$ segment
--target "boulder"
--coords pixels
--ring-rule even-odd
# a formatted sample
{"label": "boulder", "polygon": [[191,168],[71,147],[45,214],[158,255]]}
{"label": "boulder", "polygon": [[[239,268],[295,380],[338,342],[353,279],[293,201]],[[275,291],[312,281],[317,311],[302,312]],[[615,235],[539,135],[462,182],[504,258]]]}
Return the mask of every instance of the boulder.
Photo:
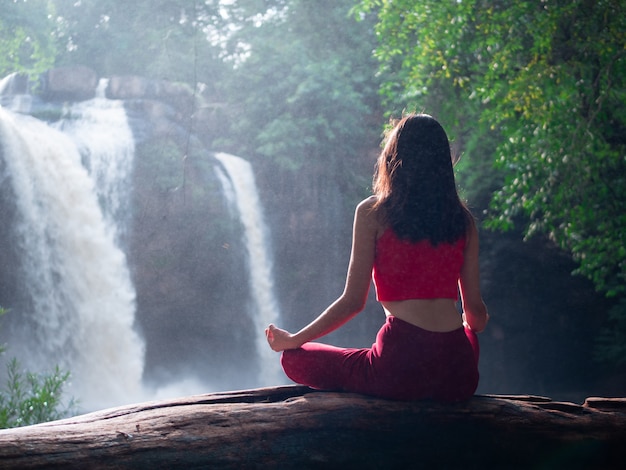
{"label": "boulder", "polygon": [[106,93],[107,98],[123,100],[146,99],[159,100],[174,105],[182,105],[189,106],[196,97],[193,92],[190,86],[182,83],[177,83],[131,75],[126,76],[112,76],[109,81]]}
{"label": "boulder", "polygon": [[131,75],[127,75],[123,76],[113,76],[109,79],[109,83],[106,92],[107,98],[112,99],[126,100],[131,99],[143,99],[147,97],[153,97],[157,95],[158,82],[147,78]]}
{"label": "boulder", "polygon": [[95,71],[85,66],[68,66],[49,69],[43,76],[43,83],[44,83],[42,96],[44,100],[51,101],[81,101],[91,99],[95,97],[98,78]]}
{"label": "boulder", "polygon": [[626,455],[626,399],[589,399],[582,405],[552,401],[543,397],[482,395],[458,404],[389,401],[353,394],[315,391],[301,385],[208,394],[118,407],[50,423],[0,431],[0,467],[26,469],[70,469],[273,468],[285,469],[298,468],[521,468],[622,468]]}

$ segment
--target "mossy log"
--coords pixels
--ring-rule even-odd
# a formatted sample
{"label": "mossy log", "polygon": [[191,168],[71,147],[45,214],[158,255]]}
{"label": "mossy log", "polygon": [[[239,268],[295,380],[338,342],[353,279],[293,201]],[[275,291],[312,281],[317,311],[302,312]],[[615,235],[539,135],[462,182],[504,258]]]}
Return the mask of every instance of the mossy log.
{"label": "mossy log", "polygon": [[481,395],[459,404],[440,404],[432,402],[397,402],[344,393],[318,392],[302,386],[284,386],[243,391],[217,393],[117,407],[54,422],[0,431],[0,468],[39,469],[115,469],[270,468],[274,469],[305,468],[525,468],[622,468],[626,459],[626,399],[589,398],[583,405],[553,401],[542,397]]}

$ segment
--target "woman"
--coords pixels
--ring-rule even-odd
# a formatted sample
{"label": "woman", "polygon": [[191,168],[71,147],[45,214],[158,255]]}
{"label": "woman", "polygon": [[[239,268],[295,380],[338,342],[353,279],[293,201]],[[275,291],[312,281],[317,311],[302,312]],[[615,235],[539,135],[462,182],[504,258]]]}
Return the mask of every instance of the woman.
{"label": "woman", "polygon": [[[419,114],[406,116],[392,130],[378,159],[374,180],[374,195],[357,205],[354,221],[352,252],[344,291],[341,296],[311,323],[294,335],[271,324],[266,330],[267,339],[272,350],[283,351],[281,362],[286,375],[295,382],[319,389],[347,391],[400,400],[434,399],[447,402],[464,400],[473,395],[478,384],[478,344],[475,334],[485,328],[489,316],[479,288],[478,237],[476,225],[468,209],[459,199],[455,183],[448,138],[440,124],[431,116]],[[372,276],[377,295],[387,317],[371,348],[340,348],[312,341],[337,329],[364,309]],[[460,291],[463,315],[455,308]]]}

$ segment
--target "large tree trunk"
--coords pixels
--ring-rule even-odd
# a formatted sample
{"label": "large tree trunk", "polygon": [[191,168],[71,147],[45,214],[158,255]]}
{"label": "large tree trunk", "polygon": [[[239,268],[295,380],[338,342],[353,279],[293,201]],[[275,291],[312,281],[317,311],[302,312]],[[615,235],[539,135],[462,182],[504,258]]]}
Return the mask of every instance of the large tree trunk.
{"label": "large tree trunk", "polygon": [[0,431],[0,467],[25,469],[44,468],[82,469],[235,468],[540,468],[621,468],[626,459],[626,399],[588,399],[584,405],[551,401],[545,398],[522,396],[476,396],[467,402],[453,405],[428,402],[397,402],[341,393],[317,392],[299,385],[245,391],[218,393],[118,407],[50,423]]}

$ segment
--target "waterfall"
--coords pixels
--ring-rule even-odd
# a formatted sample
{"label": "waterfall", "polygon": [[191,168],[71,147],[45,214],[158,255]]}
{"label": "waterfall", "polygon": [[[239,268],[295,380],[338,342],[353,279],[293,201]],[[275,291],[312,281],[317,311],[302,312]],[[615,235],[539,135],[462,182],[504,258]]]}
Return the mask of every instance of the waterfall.
{"label": "waterfall", "polygon": [[73,373],[67,392],[78,399],[82,408],[89,410],[131,402],[142,397],[143,341],[134,329],[135,295],[125,255],[118,245],[119,234],[115,221],[123,209],[119,190],[126,186],[132,158],[132,138],[121,107],[97,98],[71,108],[69,114],[81,119],[63,121],[54,128],[39,120],[0,109],[0,133],[6,174],[2,176],[12,187],[19,218],[13,230],[20,255],[22,284],[31,302],[27,310],[8,314],[21,316],[20,322],[11,322],[9,348],[30,370],[49,370],[57,364]]}
{"label": "waterfall", "polygon": [[268,247],[267,232],[253,172],[249,163],[244,159],[224,153],[217,153],[215,156],[227,172],[227,177],[221,177],[225,195],[236,208],[243,226],[245,242],[248,251],[249,269],[249,277],[253,301],[251,318],[254,322],[256,348],[259,360],[259,370],[258,381],[260,386],[275,385],[284,382],[285,378],[280,368],[277,354],[270,349],[266,340],[264,330],[269,323],[276,323],[280,316],[279,307],[274,295],[272,268],[272,261]]}
{"label": "waterfall", "polygon": [[108,83],[108,79],[101,79],[94,99],[73,104],[63,119],[54,125],[70,137],[77,147],[82,157],[83,163],[94,182],[99,203],[104,215],[107,229],[117,240],[123,235],[129,215],[128,211],[131,183],[131,176],[135,149],[133,137],[122,102],[118,100],[109,100],[104,97],[104,91]]}
{"label": "waterfall", "polygon": [[[65,393],[78,400],[82,412],[189,392],[190,387],[199,394],[205,386],[199,382],[175,384],[155,384],[156,390],[147,390],[142,382],[145,352],[144,341],[135,329],[136,297],[125,253],[126,235],[134,154],[134,142],[122,101],[104,99],[106,80],[101,80],[95,99],[73,104],[62,110],[63,118],[50,125],[29,115],[31,102],[28,94],[6,99],[0,107],[0,183],[2,191],[8,198],[3,204],[12,204],[10,229],[10,243],[6,249],[15,254],[16,266],[4,266],[6,272],[19,282],[13,305],[3,305],[11,309],[0,328],[8,347],[7,357],[17,357],[26,370],[46,372],[58,365],[72,374]],[[251,167],[244,159],[225,154],[216,154],[221,164],[216,170],[232,209],[243,225],[248,257],[251,297],[250,314],[257,335],[254,340],[259,360],[259,371],[255,381],[259,386],[280,384],[285,381],[277,356],[265,342],[264,327],[279,319],[279,311],[273,291],[272,265],[262,211]]]}

